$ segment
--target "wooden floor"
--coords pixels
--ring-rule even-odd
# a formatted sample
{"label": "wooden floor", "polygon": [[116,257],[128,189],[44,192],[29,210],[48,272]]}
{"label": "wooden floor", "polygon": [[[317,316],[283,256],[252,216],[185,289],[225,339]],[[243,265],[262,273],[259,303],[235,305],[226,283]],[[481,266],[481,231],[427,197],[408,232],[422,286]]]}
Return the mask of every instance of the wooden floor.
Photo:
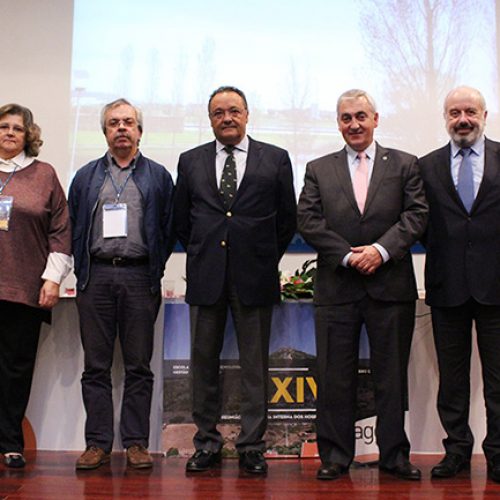
{"label": "wooden floor", "polygon": [[427,455],[414,456],[412,461],[422,469],[423,479],[419,482],[397,480],[373,467],[352,468],[349,474],[336,481],[319,481],[314,478],[319,461],[312,459],[278,459],[269,461],[269,472],[267,477],[250,477],[239,472],[237,459],[225,459],[220,470],[189,476],[184,471],[185,459],[163,457],[156,454],[154,468],[150,471],[136,471],[127,469],[124,454],[114,453],[110,464],[93,471],[75,473],[74,465],[78,452],[27,452],[28,466],[23,470],[12,470],[0,465],[0,499],[32,499],[36,500],[134,498],[194,499],[207,500],[230,499],[343,499],[347,500],[366,499],[470,499],[500,498],[500,485],[487,479],[483,456],[474,457],[471,472],[462,473],[453,480],[430,480],[428,473],[439,457]]}

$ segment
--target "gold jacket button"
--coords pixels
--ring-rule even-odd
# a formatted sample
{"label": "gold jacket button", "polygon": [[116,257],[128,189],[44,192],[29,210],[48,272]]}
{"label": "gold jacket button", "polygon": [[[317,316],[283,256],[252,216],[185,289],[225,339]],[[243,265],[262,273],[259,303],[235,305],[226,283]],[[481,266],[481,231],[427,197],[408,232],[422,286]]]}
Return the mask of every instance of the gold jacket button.
{"label": "gold jacket button", "polygon": [[222,240],[220,243],[221,247],[226,247],[227,244],[225,240]]}

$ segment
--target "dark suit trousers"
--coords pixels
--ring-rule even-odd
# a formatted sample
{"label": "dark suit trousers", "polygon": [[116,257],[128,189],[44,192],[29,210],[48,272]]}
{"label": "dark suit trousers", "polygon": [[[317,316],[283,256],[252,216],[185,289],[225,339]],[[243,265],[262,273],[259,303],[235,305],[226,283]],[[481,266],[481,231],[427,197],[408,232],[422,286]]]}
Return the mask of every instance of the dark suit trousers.
{"label": "dark suit trousers", "polygon": [[153,385],[153,374],[150,369],[154,337],[154,326],[161,300],[160,293],[152,294],[150,290],[150,278],[148,265],[117,267],[107,264],[93,263],[88,287],[77,295],[82,344],[84,351],[84,371],[82,377],[82,393],[87,416],[85,431],[86,443],[110,451],[113,443],[113,412],[111,371],[116,336],[118,335],[122,353],[125,372],[124,392],[121,411],[120,430],[122,445],[126,448],[136,443],[148,447],[150,410]]}
{"label": "dark suit trousers", "polygon": [[488,460],[500,455],[500,306],[479,305],[473,298],[464,304],[456,307],[432,307],[432,319],[440,376],[438,399],[438,412],[447,436],[443,441],[446,452],[456,453],[469,458],[471,455],[474,441],[469,424],[470,390],[470,366],[473,320],[476,327],[478,348],[481,361],[487,419],[487,432],[482,446]]}
{"label": "dark suit trousers", "polygon": [[228,283],[226,290],[216,304],[209,306],[191,306],[191,335],[192,339],[191,366],[193,390],[193,419],[198,429],[193,441],[196,449],[219,451],[223,444],[223,439],[216,427],[221,415],[221,397],[219,368],[228,308],[231,310],[236,331],[241,371],[241,430],[235,446],[239,452],[254,450],[265,450],[264,434],[267,426],[267,390],[269,345],[272,311],[272,306],[258,307],[249,307],[242,304],[238,298],[235,288]]}
{"label": "dark suit trousers", "polygon": [[11,452],[23,452],[24,444],[22,429],[22,422],[29,399],[42,319],[42,311],[27,305],[5,301],[0,301],[0,453]]}
{"label": "dark suit trousers", "polygon": [[366,296],[359,302],[337,305],[315,307],[315,316],[318,374],[317,421],[317,438],[320,457],[323,463],[337,463],[346,467],[352,462],[355,451],[355,436],[354,429],[356,414],[359,343],[361,326],[365,322],[370,344],[370,361],[375,390],[375,398],[377,417],[376,437],[380,453],[380,465],[391,468],[402,463],[408,459],[410,446],[404,428],[404,415],[407,391],[407,368],[414,325],[415,302],[386,302],[374,300]]}

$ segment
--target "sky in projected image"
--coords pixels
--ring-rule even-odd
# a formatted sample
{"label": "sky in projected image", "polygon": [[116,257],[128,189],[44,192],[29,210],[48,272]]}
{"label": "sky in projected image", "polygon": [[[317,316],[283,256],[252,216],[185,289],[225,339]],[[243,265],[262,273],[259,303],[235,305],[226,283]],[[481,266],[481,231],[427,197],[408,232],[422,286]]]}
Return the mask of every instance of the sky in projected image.
{"label": "sky in projected image", "polygon": [[[355,3],[328,1],[317,2],[253,1],[246,2],[198,1],[179,2],[155,0],[136,2],[86,0],[75,2],[74,82],[90,91],[116,93],[127,91],[131,98],[142,101],[156,100],[178,104],[187,104],[206,100],[212,87],[222,84],[233,84],[246,90],[260,106],[268,108],[289,108],[292,72],[297,71],[296,82],[304,92],[307,86],[309,104],[315,103],[326,108],[333,108],[339,90],[351,86],[357,81],[365,81],[367,77]],[[130,71],[125,78],[126,64]]]}
{"label": "sky in projected image", "polygon": [[[365,88],[375,97],[382,116],[378,136],[381,142],[420,154],[439,145],[446,137],[441,116],[442,98],[451,87],[463,83],[480,87],[491,109],[496,113],[498,92],[495,41],[495,1],[489,0],[361,0],[357,2],[330,0],[289,1],[257,0],[244,2],[140,0],[75,0],[72,86],[74,107],[102,104],[117,97],[125,96],[145,108],[146,128],[148,116],[155,104],[163,107],[160,116],[182,117],[182,127],[192,132],[196,126],[202,131],[182,140],[175,133],[164,149],[158,144],[155,150],[170,165],[175,162],[179,152],[211,138],[205,104],[211,91],[221,84],[237,85],[247,93],[250,110],[249,132],[256,137],[288,148],[301,177],[306,160],[343,145],[335,124],[335,101],[341,92],[353,87]],[[158,120],[150,126],[160,132],[162,122]],[[81,132],[82,126],[77,118],[75,129]],[[153,145],[143,140],[143,150]],[[198,105],[199,117],[193,111]]]}

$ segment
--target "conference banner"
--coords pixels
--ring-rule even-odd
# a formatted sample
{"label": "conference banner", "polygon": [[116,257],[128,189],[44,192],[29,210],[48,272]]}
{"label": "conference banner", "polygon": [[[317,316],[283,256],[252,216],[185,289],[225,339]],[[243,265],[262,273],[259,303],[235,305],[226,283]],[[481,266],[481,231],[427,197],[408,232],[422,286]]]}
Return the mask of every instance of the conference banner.
{"label": "conference banner", "polygon": [[[315,376],[315,346],[312,301],[285,301],[274,308],[269,359],[269,389],[268,430],[265,437],[267,445],[267,456],[313,456],[317,454],[314,422],[316,414],[315,403],[317,391]],[[189,456],[193,451],[192,438],[196,430],[191,417],[190,341],[189,318],[189,306],[179,299],[165,301],[164,328],[164,410],[162,439],[164,451],[170,456]],[[224,439],[224,454],[228,456],[235,455],[235,443],[239,430],[239,420],[241,370],[238,363],[238,348],[231,315],[228,314],[220,371],[221,396],[221,416],[218,428]],[[358,421],[356,425],[357,454],[376,453],[374,433],[375,410],[366,333],[362,332],[358,378]]]}

